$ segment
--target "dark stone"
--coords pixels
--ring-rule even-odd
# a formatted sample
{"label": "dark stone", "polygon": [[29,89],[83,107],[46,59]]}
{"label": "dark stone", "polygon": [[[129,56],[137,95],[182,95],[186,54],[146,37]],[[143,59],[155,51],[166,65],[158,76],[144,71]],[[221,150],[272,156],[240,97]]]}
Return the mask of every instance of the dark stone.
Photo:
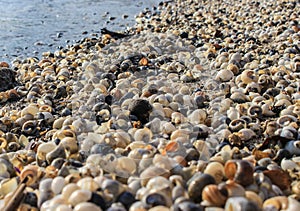
{"label": "dark stone", "polygon": [[0,82],[1,80],[0,87],[0,92],[6,91],[7,90],[12,89],[19,84],[16,80],[15,75],[16,77],[16,72],[9,68],[4,67],[0,67]]}
{"label": "dark stone", "polygon": [[130,115],[132,115],[136,116],[139,121],[141,121],[142,124],[146,124],[149,120],[149,115],[152,110],[152,106],[151,105],[147,100],[141,99],[136,99],[131,102],[128,108],[130,112]]}

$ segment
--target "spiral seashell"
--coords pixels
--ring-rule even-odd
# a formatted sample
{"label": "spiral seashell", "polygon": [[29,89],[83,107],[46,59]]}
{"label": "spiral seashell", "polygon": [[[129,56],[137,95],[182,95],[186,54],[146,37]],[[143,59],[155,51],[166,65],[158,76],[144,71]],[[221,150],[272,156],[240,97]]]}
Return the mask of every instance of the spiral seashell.
{"label": "spiral seashell", "polygon": [[77,141],[77,139],[73,137],[64,137],[61,141],[62,146],[66,149],[65,150],[71,154],[74,154],[78,152],[79,148]]}
{"label": "spiral seashell", "polygon": [[202,196],[203,202],[202,200],[201,205],[210,206],[215,206],[220,207],[224,206],[227,199],[227,193],[226,189],[221,189],[217,186],[219,185],[211,184],[210,184],[205,186],[202,192]]}
{"label": "spiral seashell", "polygon": [[35,182],[38,178],[39,170],[38,172],[38,167],[36,166],[30,165],[32,166],[28,166],[24,167],[24,168],[21,173],[20,176],[21,181],[26,181],[27,186],[29,186],[34,183],[35,183]]}
{"label": "spiral seashell", "polygon": [[250,106],[247,112],[248,115],[252,118],[257,118],[261,117],[262,113],[262,108],[260,106],[256,105],[251,105],[253,106]]}
{"label": "spiral seashell", "polygon": [[228,179],[233,180],[238,183],[242,185],[242,186],[246,186],[252,184],[254,180],[253,176],[254,170],[253,166],[252,165],[249,161],[243,160],[230,160],[225,163],[225,175]]}
{"label": "spiral seashell", "polygon": [[201,202],[203,190],[207,185],[211,184],[215,184],[216,182],[213,176],[203,173],[205,174],[196,174],[198,173],[194,174],[192,178],[191,177],[187,183],[188,187],[188,194],[191,200],[192,200],[197,203]]}
{"label": "spiral seashell", "polygon": [[23,125],[22,128],[22,132],[27,135],[32,135],[36,133],[38,128],[37,127],[37,122],[33,120],[28,120],[30,121],[26,121]]}
{"label": "spiral seashell", "polygon": [[247,124],[245,120],[240,118],[238,119],[232,120],[229,125],[230,130],[233,132],[238,132],[240,130],[244,128],[246,128]]}
{"label": "spiral seashell", "polygon": [[263,209],[268,209],[285,210],[291,210],[295,211],[300,209],[300,203],[296,200],[290,197],[282,196],[278,196],[267,199],[263,204]]}
{"label": "spiral seashell", "polygon": [[284,115],[282,116],[277,119],[277,123],[281,126],[286,126],[291,123],[293,122],[297,122],[297,118],[291,115]]}

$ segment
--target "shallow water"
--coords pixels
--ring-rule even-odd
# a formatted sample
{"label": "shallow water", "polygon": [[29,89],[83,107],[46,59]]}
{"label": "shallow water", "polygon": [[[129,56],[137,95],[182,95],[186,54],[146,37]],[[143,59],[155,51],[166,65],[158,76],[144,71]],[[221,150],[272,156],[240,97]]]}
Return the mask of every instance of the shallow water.
{"label": "shallow water", "polygon": [[[145,8],[151,8],[159,3],[159,0],[67,0],[0,0],[0,61],[11,61],[16,58],[22,59],[33,56],[40,57],[42,52],[49,51],[53,52],[60,47],[64,47],[84,37],[94,34],[99,34],[101,28],[105,27],[112,30],[124,30],[128,27],[134,25],[134,16]],[[125,14],[129,18],[123,18]]]}

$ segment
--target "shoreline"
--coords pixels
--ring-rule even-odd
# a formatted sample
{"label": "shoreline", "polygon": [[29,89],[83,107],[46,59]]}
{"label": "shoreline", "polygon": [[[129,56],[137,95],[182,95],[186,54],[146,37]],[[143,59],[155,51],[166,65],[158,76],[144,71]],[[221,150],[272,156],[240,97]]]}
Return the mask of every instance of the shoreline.
{"label": "shoreline", "polygon": [[[0,206],[31,208],[44,211],[57,209],[66,210],[152,210],[174,211],[185,210],[228,210],[234,207],[238,210],[300,209],[300,162],[300,73],[300,26],[297,11],[300,3],[296,1],[243,1],[238,2],[177,0],[162,3],[153,11],[143,11],[136,18],[137,23],[126,33],[105,31],[100,38],[87,37],[69,47],[53,52],[45,52],[40,60],[34,57],[14,61],[11,68],[16,72],[16,79],[20,85],[1,92],[1,118],[0,191]],[[26,188],[24,200],[14,204],[9,198],[23,182]]]}

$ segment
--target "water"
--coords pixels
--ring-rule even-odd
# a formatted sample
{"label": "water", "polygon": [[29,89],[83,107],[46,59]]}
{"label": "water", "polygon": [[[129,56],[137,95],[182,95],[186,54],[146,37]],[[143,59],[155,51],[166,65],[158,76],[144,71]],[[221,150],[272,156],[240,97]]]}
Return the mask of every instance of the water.
{"label": "water", "polygon": [[[16,58],[22,59],[34,56],[41,57],[42,52],[50,51],[53,52],[60,47],[64,47],[68,44],[74,43],[75,41],[87,36],[100,33],[100,29],[105,27],[111,30],[124,30],[134,24],[134,16],[145,8],[151,8],[159,3],[159,0],[0,0],[0,61],[5,61],[10,62]],[[123,18],[125,14],[129,18]]]}

